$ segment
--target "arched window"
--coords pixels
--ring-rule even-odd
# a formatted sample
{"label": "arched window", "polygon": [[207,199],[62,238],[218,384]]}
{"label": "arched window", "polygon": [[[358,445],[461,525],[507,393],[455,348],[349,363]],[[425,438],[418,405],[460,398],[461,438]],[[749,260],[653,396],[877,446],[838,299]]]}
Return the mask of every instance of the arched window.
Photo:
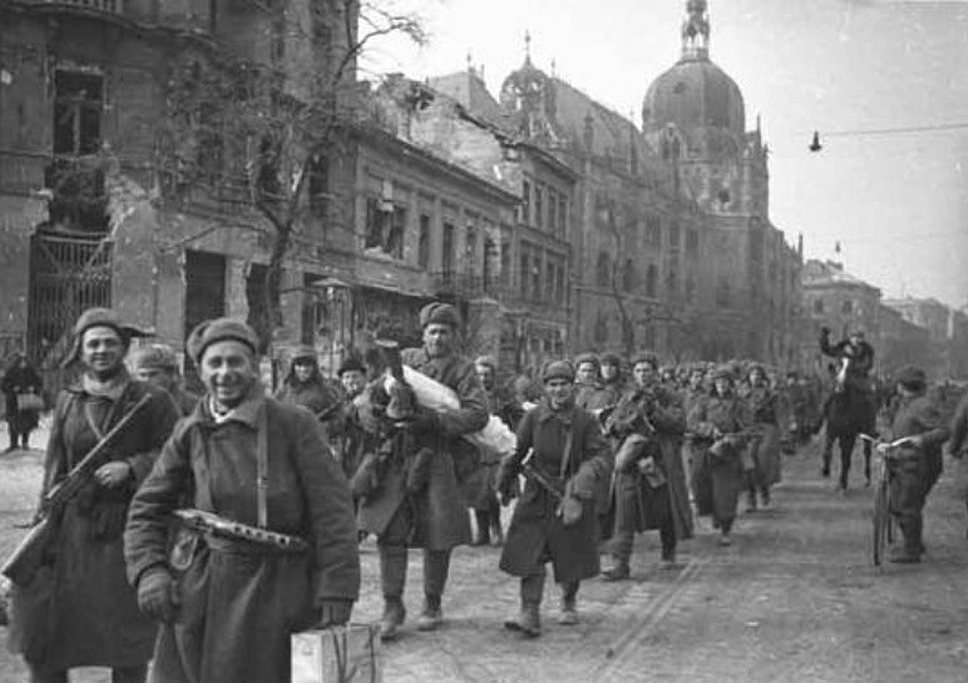
{"label": "arched window", "polygon": [[646,295],[651,298],[655,298],[657,291],[658,272],[655,264],[649,264],[647,269],[646,284]]}
{"label": "arched window", "polygon": [[632,292],[636,286],[636,274],[634,264],[632,259],[627,259],[624,265],[622,276],[623,291],[628,292]]}
{"label": "arched window", "polygon": [[608,287],[611,285],[612,269],[611,259],[606,252],[600,252],[598,259],[596,271],[596,284],[600,287]]}

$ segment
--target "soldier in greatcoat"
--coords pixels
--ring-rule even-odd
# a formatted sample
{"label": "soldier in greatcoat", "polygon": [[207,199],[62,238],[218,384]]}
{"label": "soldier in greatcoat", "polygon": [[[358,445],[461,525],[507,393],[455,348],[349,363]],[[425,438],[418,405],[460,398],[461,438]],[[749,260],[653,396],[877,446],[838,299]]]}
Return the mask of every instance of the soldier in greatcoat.
{"label": "soldier in greatcoat", "polygon": [[136,348],[130,355],[129,364],[136,379],[152,383],[166,391],[173,399],[178,409],[180,416],[186,416],[192,413],[198,401],[199,397],[185,389],[178,368],[178,362],[174,350],[166,344],[151,344]]}
{"label": "soldier in greatcoat", "polygon": [[757,434],[750,439],[749,448],[752,468],[747,471],[747,512],[755,512],[758,508],[758,504],[765,508],[771,505],[771,487],[781,480],[780,433],[779,427],[780,417],[779,395],[769,386],[765,368],[759,364],[752,364],[748,372],[750,391],[746,397]]}
{"label": "soldier in greatcoat", "polygon": [[[267,397],[259,379],[257,335],[243,322],[222,318],[201,323],[189,336],[188,347],[207,390],[192,415],[180,421],[132,503],[125,539],[128,574],[144,613],[162,622],[152,666],[153,683],[290,683],[290,634],[315,626],[320,628],[347,623],[359,591],[360,573],[355,520],[348,484],[328,450],[314,416],[306,409]],[[308,548],[291,550],[234,536],[183,528],[176,537],[177,563],[169,550],[173,511],[185,506],[217,515],[225,521],[301,539]]]}
{"label": "soldier in greatcoat", "polygon": [[[85,311],[74,325],[74,344],[66,363],[80,362],[84,369],[79,379],[58,395],[45,459],[42,496],[64,480],[71,469],[146,395],[151,397],[147,406],[136,415],[111,446],[109,458],[65,507],[59,519],[52,519],[52,564],[44,566],[28,587],[14,589],[10,637],[13,651],[24,654],[33,683],[65,683],[70,668],[86,666],[111,667],[115,683],[143,683],[157,632],[156,624],[139,612],[136,594],[126,580],[122,536],[131,498],[147,474],[179,416],[174,404],[161,388],[131,379],[123,362],[130,343],[131,331],[112,310],[96,308]],[[37,601],[46,587],[50,597],[48,601]],[[39,625],[42,633],[31,632]]]}
{"label": "soldier in greatcoat", "polygon": [[520,473],[526,474],[526,484],[512,516],[500,562],[501,570],[521,578],[521,609],[519,614],[505,622],[505,627],[532,637],[540,635],[541,629],[539,613],[545,579],[545,563],[552,562],[555,580],[562,588],[562,607],[559,622],[566,625],[577,623],[576,599],[580,581],[598,575],[600,567],[597,546],[597,517],[595,513],[595,493],[603,480],[607,482],[611,474],[613,456],[594,417],[574,404],[574,368],[567,360],[548,363],[542,374],[545,395],[538,407],[528,412],[519,425],[517,450],[502,461],[497,483],[503,500],[506,504]]}
{"label": "soldier in greatcoat", "polygon": [[664,568],[675,566],[677,540],[692,538],[693,524],[681,452],[682,438],[686,428],[686,418],[680,397],[660,383],[656,357],[651,354],[645,354],[632,361],[635,388],[625,395],[606,422],[606,434],[613,439],[613,449],[616,453],[612,501],[614,516],[611,544],[613,564],[602,572],[606,580],[621,580],[630,578],[629,562],[632,552],[635,532],[659,529],[661,544],[661,558]]}
{"label": "soldier in greatcoat", "polygon": [[958,462],[958,473],[959,491],[963,502],[968,509],[968,456],[968,417],[968,391],[961,398],[952,415],[949,429],[950,433],[949,448],[950,455]]}
{"label": "soldier in greatcoat", "polygon": [[742,452],[747,444],[752,421],[745,401],[733,393],[734,377],[730,368],[722,367],[713,373],[714,390],[709,399],[693,405],[687,417],[688,436],[691,440],[693,489],[698,516],[712,516],[714,527],[719,528],[721,545],[731,545],[731,532],[736,514],[739,493],[743,489],[745,465]]}
{"label": "soldier in greatcoat", "polygon": [[18,396],[27,392],[42,396],[43,382],[37,371],[29,362],[25,352],[17,352],[0,380],[0,391],[4,395],[5,413],[10,441],[5,453],[12,452],[18,448],[29,449],[30,434],[39,424],[39,410],[18,405]]}
{"label": "soldier in greatcoat", "polygon": [[[895,456],[889,460],[892,512],[900,526],[904,542],[902,546],[894,548],[889,558],[892,562],[918,563],[924,550],[922,538],[923,526],[922,512],[928,492],[941,472],[941,448],[949,433],[936,403],[926,394],[927,384],[925,373],[918,367],[909,365],[900,369],[896,375],[899,403],[891,427],[891,440],[909,439],[903,447],[888,454]],[[878,450],[886,450],[882,444]]]}
{"label": "soldier in greatcoat", "polygon": [[[382,640],[395,639],[406,616],[403,599],[408,559],[408,547],[423,547],[424,604],[416,625],[419,631],[436,630],[443,622],[442,601],[453,547],[471,542],[470,521],[458,487],[455,457],[471,463],[477,458],[476,448],[460,436],[482,430],[488,421],[487,403],[472,361],[454,351],[461,322],[456,308],[449,304],[431,303],[420,311],[420,323],[423,330],[423,347],[402,351],[402,363],[450,388],[457,394],[461,407],[442,413],[420,406],[414,416],[403,424],[391,424],[387,450],[381,455],[366,457],[354,478],[354,491],[363,496],[358,522],[362,531],[376,534],[379,552],[384,611],[380,627]],[[416,457],[428,468],[418,482],[410,477]],[[379,386],[371,390],[379,395]],[[379,406],[379,396],[373,400]]]}

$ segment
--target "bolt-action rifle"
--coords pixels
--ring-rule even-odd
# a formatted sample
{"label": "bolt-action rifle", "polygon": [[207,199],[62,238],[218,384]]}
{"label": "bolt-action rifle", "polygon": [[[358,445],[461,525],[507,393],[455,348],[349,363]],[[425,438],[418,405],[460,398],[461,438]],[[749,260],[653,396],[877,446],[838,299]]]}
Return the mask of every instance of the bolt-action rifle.
{"label": "bolt-action rifle", "polygon": [[146,394],[126,413],[108,433],[104,435],[74,468],[44,496],[34,525],[0,569],[1,573],[17,585],[28,586],[37,572],[47,559],[52,533],[52,520],[59,520],[66,506],[90,481],[97,469],[109,461],[110,449],[119,436],[127,429],[134,419],[152,400],[152,394]]}

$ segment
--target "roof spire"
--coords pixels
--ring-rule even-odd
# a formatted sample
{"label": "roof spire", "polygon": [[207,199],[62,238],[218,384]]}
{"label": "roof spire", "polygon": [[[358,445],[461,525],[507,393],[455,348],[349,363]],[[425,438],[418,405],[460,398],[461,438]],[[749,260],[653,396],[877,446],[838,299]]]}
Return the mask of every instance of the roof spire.
{"label": "roof spire", "polygon": [[531,36],[529,30],[526,30],[524,35],[525,45],[525,54],[526,56],[525,63],[529,65],[531,64],[531,52],[530,54]]}
{"label": "roof spire", "polygon": [[708,59],[708,53],[710,30],[710,24],[707,9],[707,0],[687,0],[686,5],[687,18],[683,22],[681,31],[682,41],[682,57],[694,59]]}

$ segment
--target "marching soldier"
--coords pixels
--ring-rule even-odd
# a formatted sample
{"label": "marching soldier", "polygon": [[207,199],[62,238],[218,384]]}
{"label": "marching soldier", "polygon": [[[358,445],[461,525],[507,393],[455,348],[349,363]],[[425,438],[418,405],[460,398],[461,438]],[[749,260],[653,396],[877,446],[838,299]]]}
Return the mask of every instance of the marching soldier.
{"label": "marching soldier", "polygon": [[757,495],[763,508],[769,507],[771,503],[770,487],[781,480],[779,417],[779,403],[777,395],[768,383],[765,368],[759,364],[752,364],[748,372],[750,391],[746,398],[758,434],[751,439],[749,448],[753,466],[747,473],[747,512],[755,512],[758,508]]}
{"label": "marching soldier", "polygon": [[724,366],[713,373],[714,393],[709,399],[692,405],[687,416],[687,426],[691,440],[693,490],[699,516],[712,516],[714,527],[720,530],[720,545],[731,545],[731,532],[736,514],[739,493],[744,485],[744,466],[742,452],[747,442],[752,421],[745,402],[734,393],[732,372]]}
{"label": "marching soldier", "polygon": [[[941,447],[949,434],[937,406],[926,393],[927,383],[924,371],[911,364],[900,369],[897,375],[897,387],[900,398],[897,411],[893,420],[891,430],[893,440],[909,437],[908,441],[888,463],[894,475],[891,479],[891,497],[894,504],[892,511],[898,521],[904,540],[903,547],[894,548],[889,560],[900,563],[918,563],[924,550],[922,539],[923,522],[922,511],[928,492],[941,472]],[[883,444],[878,450],[885,450]]]}
{"label": "marching soldier", "polygon": [[26,450],[30,448],[29,443],[30,435],[39,423],[40,409],[21,406],[18,397],[29,392],[37,396],[42,396],[43,384],[41,377],[29,362],[25,352],[17,352],[0,381],[0,391],[4,395],[5,410],[10,442],[4,453],[10,453],[20,447]]}
{"label": "marching soldier", "polygon": [[304,406],[318,417],[327,417],[340,401],[338,394],[323,378],[319,368],[316,350],[308,345],[302,345],[293,350],[289,371],[276,395],[276,399],[282,402]]}
{"label": "marching soldier", "polygon": [[354,491],[363,496],[358,520],[362,531],[377,534],[384,607],[380,630],[382,640],[395,640],[406,617],[403,599],[408,560],[408,547],[423,547],[424,605],[417,622],[417,630],[432,631],[443,623],[442,601],[453,547],[471,542],[470,523],[459,492],[454,460],[470,449],[476,458],[476,448],[459,437],[483,429],[488,419],[486,400],[471,361],[455,352],[460,321],[458,311],[450,304],[432,303],[420,310],[420,321],[423,331],[423,347],[402,351],[402,363],[452,389],[460,400],[460,409],[441,413],[417,405],[406,417],[393,417],[392,397],[381,397],[379,387],[372,392],[377,414],[382,410],[386,417],[382,421],[389,436],[381,453],[367,456],[354,478]]}
{"label": "marching soldier", "polygon": [[629,562],[633,547],[635,533],[651,529],[659,529],[663,567],[670,568],[675,566],[677,540],[692,538],[692,517],[681,453],[682,437],[686,427],[685,413],[679,396],[660,384],[655,356],[648,354],[633,360],[633,377],[636,387],[622,399],[606,423],[606,433],[615,439],[616,449],[613,503],[615,513],[612,549],[613,565],[603,571],[603,577],[610,581],[628,579],[630,575]]}
{"label": "marching soldier", "polygon": [[[159,388],[130,378],[123,361],[130,344],[131,331],[112,310],[96,308],[85,311],[74,324],[74,344],[66,363],[78,361],[84,366],[80,378],[58,396],[45,460],[42,496],[64,481],[73,467],[147,395],[150,401],[119,434],[110,447],[110,456],[52,523],[53,564],[45,567],[52,601],[37,601],[35,591],[43,590],[44,578],[38,575],[28,587],[14,590],[11,632],[12,649],[25,655],[32,683],[66,683],[70,668],[86,666],[111,667],[114,683],[143,683],[157,632],[156,624],[139,612],[136,594],[126,580],[122,536],[132,496],[144,479],[178,418],[175,403]],[[31,625],[43,624],[43,633],[30,633]],[[16,603],[32,598],[22,609]],[[34,610],[48,610],[42,616]]]}
{"label": "marching soldier", "polygon": [[521,498],[516,505],[500,561],[501,571],[521,578],[521,609],[519,614],[505,622],[505,627],[535,638],[541,633],[540,607],[545,579],[545,563],[552,562],[555,580],[562,588],[562,606],[559,623],[569,625],[577,623],[576,599],[580,581],[599,574],[595,493],[602,481],[609,481],[612,465],[612,454],[594,417],[575,405],[574,390],[575,370],[567,360],[548,363],[542,374],[545,396],[539,406],[526,414],[519,427],[517,450],[502,461],[497,483],[503,502],[507,503],[519,474],[524,474],[527,481]]}
{"label": "marching soldier", "polygon": [[607,395],[610,402],[609,405],[615,406],[626,391],[626,387],[622,373],[622,359],[616,354],[612,352],[607,352],[602,354],[599,360],[600,368],[600,379],[602,387]]}
{"label": "marching soldier", "polygon": [[[320,628],[347,623],[359,591],[360,569],[353,507],[346,481],[327,449],[313,415],[304,408],[267,397],[259,379],[256,333],[243,322],[222,318],[201,323],[188,338],[188,350],[198,366],[207,391],[191,416],[180,421],[148,478],[133,499],[125,540],[128,575],[144,614],[163,622],[154,653],[152,679],[160,683],[236,683],[241,681],[290,682],[290,634],[314,626]],[[172,514],[186,504],[194,509],[176,536],[170,551],[169,534]]]}
{"label": "marching soldier", "polygon": [[136,348],[131,355],[130,364],[135,378],[143,381],[152,383],[166,391],[173,399],[181,416],[186,416],[192,413],[199,399],[196,395],[184,389],[178,367],[177,357],[173,349],[165,344],[153,344]]}

